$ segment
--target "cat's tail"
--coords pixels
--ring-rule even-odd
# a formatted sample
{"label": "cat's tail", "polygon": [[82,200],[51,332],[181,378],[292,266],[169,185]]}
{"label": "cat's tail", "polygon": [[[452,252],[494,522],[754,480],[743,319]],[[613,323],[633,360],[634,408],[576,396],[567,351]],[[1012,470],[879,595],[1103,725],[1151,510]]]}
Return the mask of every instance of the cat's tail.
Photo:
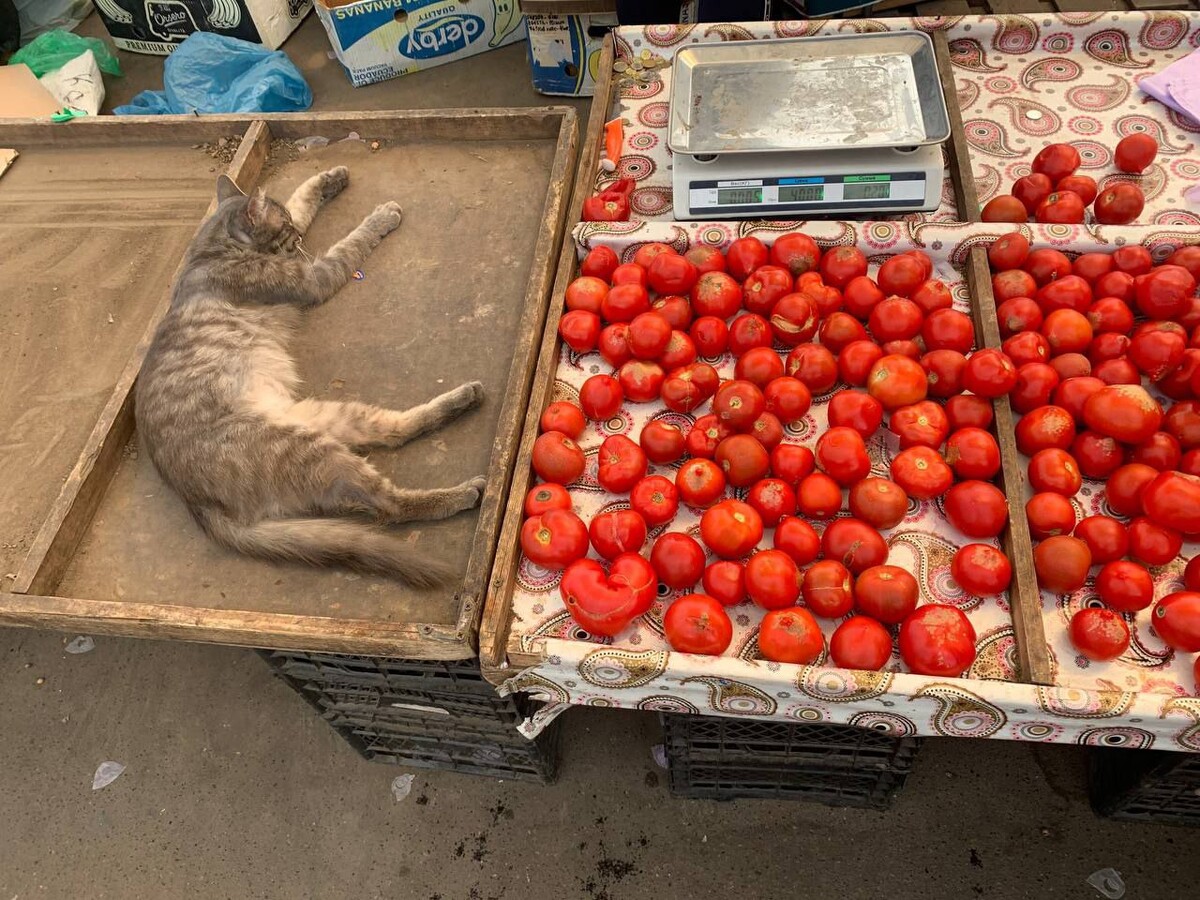
{"label": "cat's tail", "polygon": [[193,509],[195,516],[205,531],[220,544],[250,556],[273,561],[297,561],[316,566],[343,566],[360,572],[394,577],[418,588],[436,587],[450,581],[453,571],[448,565],[426,558],[409,543],[386,531],[351,519],[311,518],[264,519],[251,524],[243,524],[210,507]]}

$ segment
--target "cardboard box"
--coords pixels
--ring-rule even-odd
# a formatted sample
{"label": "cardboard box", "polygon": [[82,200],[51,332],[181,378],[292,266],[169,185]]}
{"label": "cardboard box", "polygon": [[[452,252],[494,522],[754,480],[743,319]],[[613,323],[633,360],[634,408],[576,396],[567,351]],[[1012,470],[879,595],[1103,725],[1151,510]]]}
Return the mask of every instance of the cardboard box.
{"label": "cardboard box", "polygon": [[526,28],[515,0],[359,0],[343,3],[332,0],[316,0],[317,13],[328,34],[336,56],[346,70],[354,86],[362,86],[444,64],[522,40],[526,37]]}
{"label": "cardboard box", "polygon": [[170,54],[180,42],[195,31],[209,31],[264,45],[271,50],[277,49],[300,23],[312,7],[312,0],[95,0],[95,6],[116,46],[120,49],[141,53],[164,55]]}
{"label": "cardboard box", "polygon": [[529,37],[528,54],[534,87],[540,93],[559,96],[593,96],[598,62],[604,36],[618,24],[613,2],[614,11],[589,15],[525,15]]}

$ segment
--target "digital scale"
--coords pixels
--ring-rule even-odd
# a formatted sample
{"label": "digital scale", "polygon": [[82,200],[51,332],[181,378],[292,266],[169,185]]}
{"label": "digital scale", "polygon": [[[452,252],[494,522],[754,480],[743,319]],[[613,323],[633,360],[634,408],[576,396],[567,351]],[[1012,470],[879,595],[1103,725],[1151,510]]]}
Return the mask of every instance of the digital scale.
{"label": "digital scale", "polygon": [[668,146],[672,149],[674,218],[705,219],[837,216],[875,217],[934,210],[940,205],[943,179],[942,142],[950,135],[949,121],[931,40],[922,32],[885,33],[690,45],[677,53],[673,67]]}

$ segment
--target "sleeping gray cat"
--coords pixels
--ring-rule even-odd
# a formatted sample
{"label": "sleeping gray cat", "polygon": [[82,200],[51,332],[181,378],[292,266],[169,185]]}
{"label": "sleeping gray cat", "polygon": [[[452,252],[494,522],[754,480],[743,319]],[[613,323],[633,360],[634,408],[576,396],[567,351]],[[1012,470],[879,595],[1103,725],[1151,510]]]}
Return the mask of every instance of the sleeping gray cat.
{"label": "sleeping gray cat", "polygon": [[394,201],[378,206],[355,230],[314,261],[300,242],[320,205],[336,196],[348,183],[347,169],[338,167],[308,179],[283,206],[258,193],[247,197],[224,175],[218,181],[218,206],[189,246],[167,313],[151,344],[136,385],[136,425],[161,476],[176,490],[204,531],[220,544],[258,558],[340,566],[397,577],[418,587],[442,583],[451,575],[446,565],[425,559],[397,535],[353,517],[369,516],[384,524],[446,517],[479,504],[485,483],[482,476],[450,488],[410,490],[397,487],[350,448],[373,446],[395,447],[444,424],[482,401],[482,384],[470,382],[413,409],[397,411],[356,403],[297,398],[300,378],[287,346],[305,311],[326,302],[343,287],[376,246],[401,223],[401,209]]}

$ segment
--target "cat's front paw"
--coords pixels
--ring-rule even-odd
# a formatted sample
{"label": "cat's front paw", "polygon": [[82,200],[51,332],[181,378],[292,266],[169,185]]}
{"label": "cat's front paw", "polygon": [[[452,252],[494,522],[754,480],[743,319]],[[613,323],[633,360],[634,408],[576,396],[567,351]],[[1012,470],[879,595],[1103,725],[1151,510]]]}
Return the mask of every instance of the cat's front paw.
{"label": "cat's front paw", "polygon": [[467,493],[469,505],[467,508],[472,508],[476,506],[481,502],[487,483],[487,479],[482,476],[478,476],[463,484],[467,489]]}
{"label": "cat's front paw", "polygon": [[389,201],[376,207],[367,220],[367,224],[381,236],[385,236],[397,228],[401,224],[403,216],[402,209],[399,204],[394,201]]}
{"label": "cat's front paw", "polygon": [[332,199],[342,192],[348,185],[349,177],[348,168],[344,166],[339,166],[326,171],[321,174],[321,183],[322,201],[326,202]]}

